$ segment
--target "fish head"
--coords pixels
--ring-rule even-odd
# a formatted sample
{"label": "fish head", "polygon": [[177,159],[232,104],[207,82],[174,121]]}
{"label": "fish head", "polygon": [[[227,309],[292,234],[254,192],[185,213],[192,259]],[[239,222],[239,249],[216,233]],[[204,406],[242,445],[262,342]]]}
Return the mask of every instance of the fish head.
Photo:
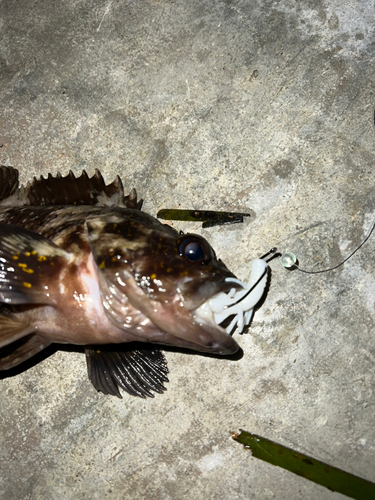
{"label": "fish head", "polygon": [[100,286],[103,304],[108,315],[117,327],[134,334],[142,341],[159,343],[219,354],[233,354],[239,347],[232,337],[216,323],[212,314],[205,318],[195,316],[195,311],[219,293],[224,293],[237,286],[225,280],[234,276],[216,256],[214,251],[207,241],[199,235],[191,234],[179,234],[169,226],[162,224],[151,216],[137,210],[127,210],[125,214],[92,218],[87,221],[89,244],[98,269]]}

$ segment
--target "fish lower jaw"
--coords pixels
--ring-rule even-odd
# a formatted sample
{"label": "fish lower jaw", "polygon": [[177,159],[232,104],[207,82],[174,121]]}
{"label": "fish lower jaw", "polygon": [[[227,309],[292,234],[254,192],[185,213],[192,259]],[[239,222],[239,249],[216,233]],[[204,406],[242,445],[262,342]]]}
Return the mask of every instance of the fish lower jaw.
{"label": "fish lower jaw", "polygon": [[231,318],[230,324],[224,329],[228,334],[237,333],[242,333],[245,327],[250,323],[255,305],[259,302],[263,295],[267,283],[268,271],[268,265],[263,259],[255,259],[252,264],[252,272],[248,283],[246,284],[235,278],[225,278],[228,283],[232,282],[237,285],[241,285],[243,289],[233,288],[228,292],[220,292],[209,299],[205,302],[193,312],[194,321],[208,323],[212,325],[219,326]]}

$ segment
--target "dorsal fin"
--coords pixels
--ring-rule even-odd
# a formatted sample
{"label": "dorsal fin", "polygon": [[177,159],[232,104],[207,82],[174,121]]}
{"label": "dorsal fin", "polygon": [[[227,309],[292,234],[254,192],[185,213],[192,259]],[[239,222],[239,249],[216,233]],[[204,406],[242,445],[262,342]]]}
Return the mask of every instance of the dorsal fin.
{"label": "dorsal fin", "polygon": [[140,209],[143,200],[138,202],[134,188],[128,196],[124,196],[123,186],[119,176],[110,184],[106,185],[104,180],[99,170],[95,170],[95,173],[90,179],[84,169],[81,175],[77,178],[71,170],[65,177],[58,173],[55,177],[48,173],[47,179],[42,176],[38,179],[34,177],[33,181],[20,188],[18,196],[21,201],[28,205],[35,206],[68,205],[80,205],[119,206],[127,208]]}
{"label": "dorsal fin", "polygon": [[13,195],[18,187],[18,171],[12,167],[0,166],[0,201],[1,201]]}

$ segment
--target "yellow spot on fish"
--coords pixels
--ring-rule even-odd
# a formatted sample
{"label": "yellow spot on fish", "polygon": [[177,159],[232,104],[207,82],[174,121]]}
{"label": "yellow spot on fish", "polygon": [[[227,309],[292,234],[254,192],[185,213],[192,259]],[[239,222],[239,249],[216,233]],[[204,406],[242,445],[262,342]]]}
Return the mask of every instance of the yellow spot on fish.
{"label": "yellow spot on fish", "polygon": [[173,271],[173,269],[169,267],[170,268],[167,268],[166,272],[169,273]]}
{"label": "yellow spot on fish", "polygon": [[12,259],[17,260],[18,260],[19,257],[15,255],[12,257]]}
{"label": "yellow spot on fish", "polygon": [[27,266],[27,264],[22,263],[18,263],[18,266],[25,272],[29,273],[30,274],[35,272],[31,269],[28,269]]}
{"label": "yellow spot on fish", "polygon": [[158,276],[154,273],[152,274],[151,274],[150,278],[153,279],[154,279]]}
{"label": "yellow spot on fish", "polygon": [[27,288],[31,288],[33,286],[31,284],[27,282],[23,282],[23,286]]}
{"label": "yellow spot on fish", "polygon": [[104,260],[100,263],[99,267],[100,269],[104,269],[105,267],[105,261]]}
{"label": "yellow spot on fish", "polygon": [[117,223],[114,223],[113,225],[113,229],[116,229],[117,227]]}
{"label": "yellow spot on fish", "polygon": [[96,353],[100,354],[102,352],[99,350],[97,350]]}
{"label": "yellow spot on fish", "polygon": [[28,257],[32,254],[30,252],[26,252],[25,255],[27,257]]}
{"label": "yellow spot on fish", "polygon": [[160,268],[164,268],[164,262],[160,262]]}
{"label": "yellow spot on fish", "polygon": [[48,260],[46,259],[48,258],[43,255],[40,255],[37,260],[40,262]]}
{"label": "yellow spot on fish", "polygon": [[188,275],[188,271],[186,270],[181,272],[180,271],[179,276],[187,276]]}
{"label": "yellow spot on fish", "polygon": [[31,252],[32,255],[36,255],[37,254],[37,250],[36,252],[35,250]]}

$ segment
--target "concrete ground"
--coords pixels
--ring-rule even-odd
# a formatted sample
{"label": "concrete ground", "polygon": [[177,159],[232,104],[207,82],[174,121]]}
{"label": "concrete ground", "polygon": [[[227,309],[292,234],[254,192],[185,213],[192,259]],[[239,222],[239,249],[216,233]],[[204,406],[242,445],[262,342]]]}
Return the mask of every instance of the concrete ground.
{"label": "concrete ground", "polygon": [[[363,240],[375,217],[374,173],[375,5],[367,0],[268,1],[264,0],[65,0],[1,0],[0,5],[0,163],[17,167],[24,182],[39,174],[100,169],[109,182],[118,174],[145,199],[144,210],[155,216],[159,209],[177,207],[222,210],[254,210],[255,217],[241,225],[203,229],[197,224],[174,224],[179,228],[203,234],[232,271],[245,281],[249,277],[251,261],[274,246],[297,253],[302,268],[315,270],[335,266]],[[97,393],[88,381],[83,353],[59,351],[20,374],[0,380],[0,486],[3,499],[249,499],[331,499],[346,498],[256,459],[231,439],[230,432],[240,428],[256,433],[375,482],[375,422],[374,362],[375,282],[374,235],[350,261],[333,272],[313,275],[285,271],[275,259],[269,291],[247,334],[235,336],[245,353],[238,361],[167,351],[170,376],[167,392],[147,401],[125,395],[123,400]]]}

